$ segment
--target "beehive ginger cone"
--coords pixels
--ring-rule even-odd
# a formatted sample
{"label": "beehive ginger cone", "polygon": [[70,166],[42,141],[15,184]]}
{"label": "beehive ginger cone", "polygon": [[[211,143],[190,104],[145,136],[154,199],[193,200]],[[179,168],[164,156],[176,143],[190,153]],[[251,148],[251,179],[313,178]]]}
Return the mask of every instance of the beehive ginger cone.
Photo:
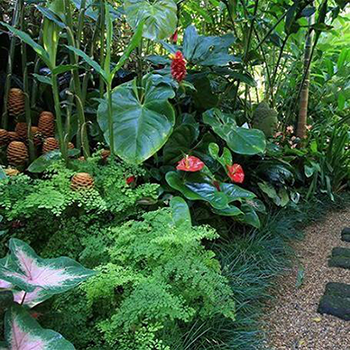
{"label": "beehive ginger cone", "polygon": [[40,115],[38,123],[38,127],[40,132],[46,137],[52,137],[54,136],[55,126],[55,121],[54,116],[51,112],[43,111]]}
{"label": "beehive ginger cone", "polygon": [[71,180],[71,189],[75,191],[84,190],[88,190],[93,188],[94,186],[94,180],[90,174],[86,173],[78,173],[74,175]]}
{"label": "beehive ginger cone", "polygon": [[23,142],[19,141],[13,141],[8,145],[7,152],[7,158],[10,165],[15,166],[21,166],[25,164],[27,162],[28,158],[28,151],[27,147]]}
{"label": "beehive ginger cone", "polygon": [[45,141],[44,140],[43,147],[42,149],[43,153],[47,153],[57,149],[59,149],[59,141],[52,137],[48,137]]}
{"label": "beehive ginger cone", "polygon": [[21,89],[15,88],[11,88],[9,92],[8,100],[8,104],[7,104],[9,115],[15,117],[24,113],[25,109],[25,97],[24,93]]}
{"label": "beehive ginger cone", "polygon": [[9,142],[9,136],[8,131],[4,129],[0,129],[0,147],[3,146],[7,145]]}
{"label": "beehive ginger cone", "polygon": [[28,131],[28,127],[26,123],[24,122],[18,122],[16,125],[15,130],[20,140],[25,141],[27,139]]}

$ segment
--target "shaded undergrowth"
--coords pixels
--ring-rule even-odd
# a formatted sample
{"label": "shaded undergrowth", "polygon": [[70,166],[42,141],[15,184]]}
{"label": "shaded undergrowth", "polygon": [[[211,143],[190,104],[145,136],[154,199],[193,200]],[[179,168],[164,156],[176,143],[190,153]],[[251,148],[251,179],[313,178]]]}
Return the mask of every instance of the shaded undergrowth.
{"label": "shaded undergrowth", "polygon": [[271,292],[277,277],[284,273],[292,264],[295,255],[291,245],[292,241],[303,239],[303,229],[314,222],[324,219],[327,211],[343,209],[350,204],[350,193],[342,196],[338,196],[335,202],[331,202],[327,197],[318,198],[311,202],[301,204],[274,212],[267,217],[262,229],[239,234],[216,243],[214,249],[222,263],[223,269],[230,282],[236,300],[236,320],[232,322],[221,318],[215,319],[209,323],[197,323],[191,326],[184,335],[181,346],[174,347],[177,349],[185,350],[214,349],[229,349],[246,350],[261,349],[264,337],[260,322],[266,301],[272,297]]}

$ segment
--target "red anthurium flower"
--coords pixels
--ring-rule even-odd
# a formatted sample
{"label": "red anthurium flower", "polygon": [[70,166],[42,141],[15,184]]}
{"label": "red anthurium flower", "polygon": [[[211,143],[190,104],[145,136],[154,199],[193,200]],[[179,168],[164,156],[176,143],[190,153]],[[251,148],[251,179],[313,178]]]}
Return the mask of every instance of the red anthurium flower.
{"label": "red anthurium flower", "polygon": [[187,155],[178,163],[177,168],[177,170],[180,170],[190,172],[196,172],[202,170],[205,165],[199,158],[193,156],[189,156]]}
{"label": "red anthurium flower", "polygon": [[174,45],[175,44],[176,44],[178,40],[178,30],[176,30],[172,36],[171,35],[170,39]]}
{"label": "red anthurium flower", "polygon": [[130,185],[131,184],[134,182],[135,182],[135,177],[133,176],[131,176],[126,179],[126,184]]}
{"label": "red anthurium flower", "polygon": [[172,60],[171,67],[171,73],[173,78],[178,82],[179,82],[183,81],[185,77],[187,72],[186,67],[186,61],[184,58],[183,54],[179,51],[178,51],[174,54],[169,56]]}
{"label": "red anthurium flower", "polygon": [[243,183],[244,181],[245,174],[244,173],[242,166],[238,164],[234,164],[230,166],[228,165],[227,164],[228,175],[233,182],[238,183]]}

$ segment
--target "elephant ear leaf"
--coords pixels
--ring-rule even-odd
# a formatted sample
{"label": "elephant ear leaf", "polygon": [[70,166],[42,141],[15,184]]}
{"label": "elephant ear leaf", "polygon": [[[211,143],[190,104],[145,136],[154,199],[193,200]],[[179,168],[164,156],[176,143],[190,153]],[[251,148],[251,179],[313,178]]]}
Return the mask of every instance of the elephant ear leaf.
{"label": "elephant ear leaf", "polygon": [[66,340],[58,333],[51,330],[41,328],[37,321],[32,318],[24,308],[15,305],[9,310],[7,312],[5,316],[5,333],[6,341],[10,350],[75,350],[74,346]]}
{"label": "elephant ear leaf", "polygon": [[177,4],[172,0],[157,0],[153,2],[146,0],[126,0],[124,6],[128,23],[135,29],[141,21],[145,22],[143,33],[143,37],[153,40],[162,40],[167,38],[175,32],[177,23]]}
{"label": "elephant ear leaf", "polygon": [[[149,74],[142,79],[142,86],[137,86],[136,80],[121,85],[114,89],[112,95],[112,110],[114,141],[114,148],[118,156],[128,163],[139,164],[143,162],[159,151],[166,142],[171,134],[175,123],[175,113],[173,108],[168,100],[174,97],[175,93],[171,86],[164,81],[161,76]],[[98,109],[98,122],[106,140],[109,144],[109,133],[107,111],[107,100],[105,99],[100,102]]]}
{"label": "elephant ear leaf", "polygon": [[64,292],[76,286],[94,274],[94,271],[85,268],[74,260],[64,257],[53,259],[43,259],[37,256],[33,249],[28,245],[22,241],[17,239],[11,239],[9,246],[11,251],[10,260],[6,265],[0,263],[0,278],[12,284],[23,291],[29,293],[34,292],[42,298],[44,293],[48,296]]}

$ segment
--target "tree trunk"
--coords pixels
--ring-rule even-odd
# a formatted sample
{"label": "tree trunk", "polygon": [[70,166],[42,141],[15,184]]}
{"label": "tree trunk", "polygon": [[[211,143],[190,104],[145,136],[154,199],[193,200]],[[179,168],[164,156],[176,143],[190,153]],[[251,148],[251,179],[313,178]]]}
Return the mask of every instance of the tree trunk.
{"label": "tree trunk", "polygon": [[[300,103],[298,120],[297,131],[297,136],[300,138],[305,138],[306,134],[306,127],[308,111],[309,90],[310,78],[310,62],[312,50],[312,45],[314,34],[314,30],[309,30],[306,37],[304,57],[304,74],[305,78],[303,86],[300,95]],[[313,16],[310,16],[308,19],[309,28],[313,22]]]}

